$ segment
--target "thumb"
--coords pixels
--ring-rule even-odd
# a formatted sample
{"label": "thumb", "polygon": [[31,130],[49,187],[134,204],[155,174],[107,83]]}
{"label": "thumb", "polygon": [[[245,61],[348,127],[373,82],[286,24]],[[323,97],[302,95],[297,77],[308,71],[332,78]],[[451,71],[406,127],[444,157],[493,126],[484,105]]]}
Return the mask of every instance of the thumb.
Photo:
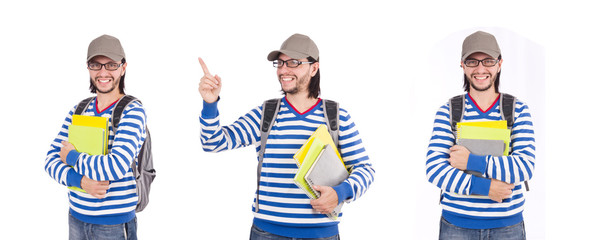
{"label": "thumb", "polygon": [[313,186],[313,187],[316,191],[323,192],[325,188],[324,186]]}

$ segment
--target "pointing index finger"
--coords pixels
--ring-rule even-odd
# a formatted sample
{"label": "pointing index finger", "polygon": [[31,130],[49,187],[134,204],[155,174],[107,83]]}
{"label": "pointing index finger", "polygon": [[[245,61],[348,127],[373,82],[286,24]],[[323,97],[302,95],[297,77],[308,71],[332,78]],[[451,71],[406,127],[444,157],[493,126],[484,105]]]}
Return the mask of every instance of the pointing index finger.
{"label": "pointing index finger", "polygon": [[209,71],[206,65],[202,59],[202,58],[199,57],[198,60],[199,58],[199,62],[205,75],[210,75]]}

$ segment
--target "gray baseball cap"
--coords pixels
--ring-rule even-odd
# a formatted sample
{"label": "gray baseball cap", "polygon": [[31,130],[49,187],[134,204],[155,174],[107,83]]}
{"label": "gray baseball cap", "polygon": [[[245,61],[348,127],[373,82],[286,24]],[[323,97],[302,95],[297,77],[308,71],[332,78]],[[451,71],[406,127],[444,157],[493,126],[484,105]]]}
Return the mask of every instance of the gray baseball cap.
{"label": "gray baseball cap", "polygon": [[280,49],[281,50],[276,50],[269,53],[267,58],[270,62],[279,58],[280,52],[294,59],[301,59],[311,57],[316,60],[320,59],[319,58],[319,52],[318,48],[314,42],[308,36],[296,33],[298,34],[294,34],[284,41]]}
{"label": "gray baseball cap", "polygon": [[486,54],[496,59],[497,59],[500,54],[501,56],[501,52],[495,37],[491,34],[482,31],[478,31],[465,38],[462,47],[462,56],[461,60],[463,61],[472,54],[477,52],[481,52]]}
{"label": "gray baseball cap", "polygon": [[117,38],[109,35],[102,35],[91,42],[88,48],[87,61],[91,59],[96,56],[105,56],[115,61],[119,61],[125,58],[125,54],[120,42]]}

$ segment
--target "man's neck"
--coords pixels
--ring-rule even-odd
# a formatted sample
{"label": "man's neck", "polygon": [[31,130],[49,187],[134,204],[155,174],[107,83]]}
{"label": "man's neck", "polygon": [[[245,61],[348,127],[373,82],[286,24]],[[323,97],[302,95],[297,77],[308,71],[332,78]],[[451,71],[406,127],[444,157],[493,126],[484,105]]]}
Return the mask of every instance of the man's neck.
{"label": "man's neck", "polygon": [[97,105],[98,103],[97,109],[98,111],[102,111],[113,103],[115,102],[123,96],[123,94],[122,94],[117,91],[115,92],[116,89],[108,93],[97,93]]}
{"label": "man's neck", "polygon": [[481,110],[485,111],[489,109],[495,101],[499,95],[499,93],[496,93],[493,88],[486,91],[479,91],[472,89],[469,93],[471,97],[481,109]]}
{"label": "man's neck", "polygon": [[307,111],[314,106],[315,106],[318,100],[317,98],[310,98],[308,97],[308,93],[305,93],[289,94],[287,92],[286,97],[288,101],[299,113],[303,113]]}

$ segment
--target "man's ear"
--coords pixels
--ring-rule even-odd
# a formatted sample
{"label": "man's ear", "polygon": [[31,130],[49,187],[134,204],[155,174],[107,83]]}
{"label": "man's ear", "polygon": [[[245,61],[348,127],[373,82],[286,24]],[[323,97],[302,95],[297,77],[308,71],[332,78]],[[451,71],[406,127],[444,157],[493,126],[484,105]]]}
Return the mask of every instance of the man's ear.
{"label": "man's ear", "polygon": [[311,64],[311,68],[312,72],[311,73],[311,77],[314,77],[316,74],[319,68],[319,62],[314,62],[316,63]]}
{"label": "man's ear", "polygon": [[124,64],[123,62],[121,76],[125,75],[127,63],[126,61]]}

